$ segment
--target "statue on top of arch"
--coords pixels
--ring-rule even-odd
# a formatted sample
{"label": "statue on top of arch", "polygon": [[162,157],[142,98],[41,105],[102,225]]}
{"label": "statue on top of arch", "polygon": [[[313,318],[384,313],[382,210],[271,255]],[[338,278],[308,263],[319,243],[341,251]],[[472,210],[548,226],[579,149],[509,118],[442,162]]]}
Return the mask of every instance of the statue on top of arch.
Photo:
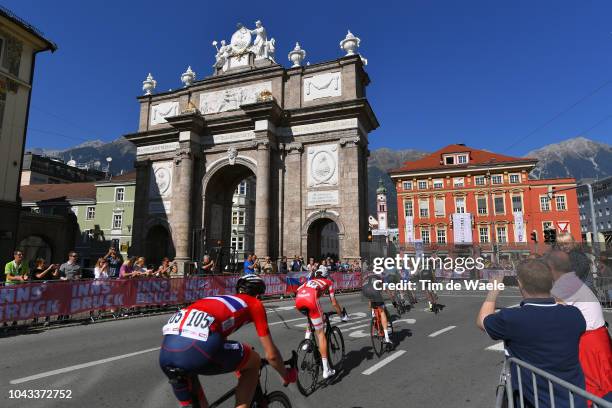
{"label": "statue on top of arch", "polygon": [[[229,45],[223,40],[220,42],[222,47],[217,47],[217,40],[212,43],[216,50],[215,61],[214,67],[225,71],[233,65],[241,66],[244,65],[241,61],[243,56],[249,53],[254,54],[254,60],[268,60],[275,63],[274,55],[275,51],[275,42],[274,38],[268,40],[266,30],[261,21],[259,20],[255,22],[255,28],[251,30],[238,23],[237,29],[233,34]],[[239,63],[233,64],[232,59]],[[252,38],[253,34],[255,38],[253,42]]]}

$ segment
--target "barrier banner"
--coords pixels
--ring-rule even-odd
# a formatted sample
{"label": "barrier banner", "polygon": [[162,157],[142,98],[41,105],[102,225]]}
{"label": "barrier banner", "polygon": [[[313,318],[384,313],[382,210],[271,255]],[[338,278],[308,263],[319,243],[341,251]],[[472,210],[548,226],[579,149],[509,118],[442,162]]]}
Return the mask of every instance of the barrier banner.
{"label": "barrier banner", "polygon": [[[155,278],[61,281],[19,284],[0,287],[0,322],[6,322],[58,315],[71,315],[96,310],[125,308],[158,305],[158,306],[191,303],[203,297],[235,293],[235,286],[239,275],[215,275],[211,276],[165,279]],[[297,286],[292,283],[297,279],[299,283],[305,281],[307,273],[298,277],[294,274],[280,274],[260,275],[266,283],[266,296],[283,295]],[[331,273],[336,289],[351,289],[360,287],[361,273],[339,273]]]}
{"label": "barrier banner", "polygon": [[361,273],[356,272],[354,273],[345,273],[338,272],[330,274],[332,279],[334,283],[334,288],[342,290],[358,288],[362,287],[361,286]]}

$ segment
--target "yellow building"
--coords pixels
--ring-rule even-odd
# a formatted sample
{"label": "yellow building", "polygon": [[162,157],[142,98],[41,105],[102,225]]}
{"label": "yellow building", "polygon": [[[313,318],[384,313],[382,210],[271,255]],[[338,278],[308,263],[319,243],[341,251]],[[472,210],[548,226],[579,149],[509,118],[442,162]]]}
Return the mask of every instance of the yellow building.
{"label": "yellow building", "polygon": [[17,232],[20,208],[19,192],[21,167],[24,149],[36,54],[45,51],[55,51],[57,48],[55,44],[47,39],[35,28],[6,9],[0,6],[0,260],[7,260],[12,258]]}

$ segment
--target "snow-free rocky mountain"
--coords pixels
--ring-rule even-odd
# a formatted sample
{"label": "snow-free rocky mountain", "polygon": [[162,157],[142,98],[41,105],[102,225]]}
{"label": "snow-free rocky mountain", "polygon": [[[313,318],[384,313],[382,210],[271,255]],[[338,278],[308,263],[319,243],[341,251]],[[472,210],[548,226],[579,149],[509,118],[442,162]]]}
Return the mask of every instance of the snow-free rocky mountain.
{"label": "snow-free rocky mountain", "polygon": [[[612,175],[612,146],[605,143],[595,142],[583,137],[578,137],[558,143],[548,145],[528,153],[524,156],[540,159],[537,166],[530,176],[537,178],[573,177],[579,180],[584,179],[599,179]],[[132,170],[135,157],[135,147],[124,138],[120,138],[108,143],[97,140],[86,142],[72,148],[64,150],[40,149],[28,149],[34,153],[58,157],[66,161],[73,159],[79,164],[88,163],[93,164],[98,162],[103,169],[106,165],[106,157],[113,157],[111,170],[115,174]],[[388,170],[401,167],[404,162],[418,159],[429,153],[412,149],[394,150],[387,148],[380,148],[371,151],[368,166],[368,198],[369,212],[374,215],[376,211],[376,196],[375,192],[378,185],[378,181],[381,177],[388,192],[388,217],[391,227],[397,224],[397,206],[395,189],[391,180],[387,174]]]}

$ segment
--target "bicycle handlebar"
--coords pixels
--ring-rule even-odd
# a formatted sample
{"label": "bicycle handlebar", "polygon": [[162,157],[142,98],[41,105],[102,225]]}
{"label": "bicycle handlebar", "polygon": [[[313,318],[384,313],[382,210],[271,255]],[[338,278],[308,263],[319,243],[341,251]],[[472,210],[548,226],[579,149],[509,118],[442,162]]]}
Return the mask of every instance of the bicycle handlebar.
{"label": "bicycle handlebar", "polygon": [[[297,366],[297,357],[298,359],[297,352],[293,349],[292,354],[290,359],[284,361],[283,363],[285,366],[289,366],[291,368],[296,368]],[[261,360],[261,368],[265,367],[265,366],[269,365],[269,363],[267,359],[263,358]]]}

